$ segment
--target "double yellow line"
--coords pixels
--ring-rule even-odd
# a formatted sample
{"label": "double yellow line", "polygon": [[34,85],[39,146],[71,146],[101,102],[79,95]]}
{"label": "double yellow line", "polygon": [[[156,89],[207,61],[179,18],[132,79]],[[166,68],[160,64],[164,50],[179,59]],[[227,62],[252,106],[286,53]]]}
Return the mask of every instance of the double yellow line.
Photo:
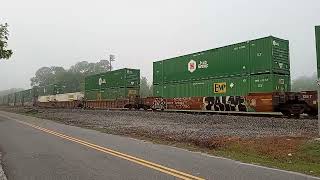
{"label": "double yellow line", "polygon": [[15,119],[11,118],[9,118],[18,122],[47,133],[61,138],[70,141],[77,143],[82,145],[96,150],[104,153],[112,155],[119,158],[124,159],[149,168],[168,174],[181,179],[188,180],[205,180],[202,178],[198,177],[170,168],[161,165],[148,161],[132,156],[123,153],[107,148],[94,144],[90,143],[86,141],[82,140],[69,136],[38,126],[22,121]]}

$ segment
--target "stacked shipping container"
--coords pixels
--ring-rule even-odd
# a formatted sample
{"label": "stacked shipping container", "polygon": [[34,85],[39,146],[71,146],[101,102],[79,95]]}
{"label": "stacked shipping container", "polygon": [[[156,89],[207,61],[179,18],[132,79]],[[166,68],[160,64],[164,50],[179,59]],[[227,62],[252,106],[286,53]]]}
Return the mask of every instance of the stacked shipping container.
{"label": "stacked shipping container", "polygon": [[64,90],[63,86],[55,84],[51,84],[51,85],[44,86],[40,86],[35,88],[39,96],[46,96],[51,95],[62,94],[64,93],[63,88]]}
{"label": "stacked shipping container", "polygon": [[37,88],[33,88],[31,89],[25,90],[13,93],[6,95],[0,97],[0,105],[4,105],[19,106],[28,106],[33,105],[35,98],[37,98]]}
{"label": "stacked shipping container", "polygon": [[104,73],[88,76],[85,79],[85,98],[88,100],[105,100],[122,99],[139,95],[140,85],[140,70],[136,69],[131,69],[126,68]]}
{"label": "stacked shipping container", "polygon": [[176,97],[214,96],[241,96],[253,92],[290,91],[290,73],[289,50],[289,41],[270,36],[265,38],[258,39],[200,52],[173,58],[161,61],[154,62],[153,66],[154,96],[167,97],[171,98]]}

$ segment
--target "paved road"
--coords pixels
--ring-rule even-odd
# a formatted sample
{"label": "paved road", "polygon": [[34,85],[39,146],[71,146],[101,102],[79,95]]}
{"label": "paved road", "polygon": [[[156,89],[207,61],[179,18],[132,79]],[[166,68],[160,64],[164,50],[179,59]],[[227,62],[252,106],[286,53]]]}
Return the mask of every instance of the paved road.
{"label": "paved road", "polygon": [[106,134],[95,131],[61,124],[50,121],[0,111],[0,149],[3,153],[3,162],[4,170],[9,180],[44,180],[85,179],[140,179],[198,179],[233,180],[235,179],[252,180],[256,179],[261,180],[273,179],[271,180],[285,180],[318,179],[305,175],[240,163],[236,161],[210,156],[204,154],[191,152],[181,149],[163,145],[158,145],[130,138]]}

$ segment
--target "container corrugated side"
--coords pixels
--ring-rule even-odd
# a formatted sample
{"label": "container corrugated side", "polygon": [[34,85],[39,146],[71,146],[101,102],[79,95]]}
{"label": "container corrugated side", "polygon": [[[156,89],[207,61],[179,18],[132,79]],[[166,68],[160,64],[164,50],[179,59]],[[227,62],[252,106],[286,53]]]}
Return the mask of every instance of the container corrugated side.
{"label": "container corrugated side", "polygon": [[188,97],[211,96],[242,96],[247,94],[249,89],[249,82],[248,76],[240,76],[242,77],[221,78],[217,79],[203,80],[190,82],[180,83],[174,83],[168,84],[158,85],[154,87],[154,96],[159,97],[173,98],[178,97]]}
{"label": "container corrugated side", "polygon": [[186,55],[155,62],[153,64],[153,72],[154,84],[179,83],[202,80],[228,77],[241,76],[252,74],[272,73],[285,74],[290,74],[289,43],[289,41],[270,36],[268,37],[258,39],[235,44],[219,48],[209,50]]}
{"label": "container corrugated side", "polygon": [[124,68],[125,69],[121,69],[104,73],[92,75],[85,78],[85,90],[96,90],[108,88],[127,87],[138,87],[140,83],[140,70],[136,69],[132,69]]}
{"label": "container corrugated side", "polygon": [[271,37],[263,38],[259,39],[250,41],[250,59],[251,67],[250,65],[251,71],[250,69],[251,74],[273,73],[284,74],[290,74],[289,50],[289,41],[274,37],[270,36]]}
{"label": "container corrugated side", "polygon": [[[162,72],[157,72],[162,69],[155,67],[154,72],[160,76],[162,73],[162,78],[164,83],[179,82],[185,82],[193,80],[203,80],[212,78],[216,78],[234,76],[244,75],[249,73],[249,44],[246,42],[209,50],[182,56],[170,59],[163,60],[163,65]],[[157,78],[161,80],[161,77]]]}
{"label": "container corrugated side", "polygon": [[156,61],[158,62],[153,62],[153,84],[157,85],[158,84],[162,84],[163,82],[163,61]]}
{"label": "container corrugated side", "polygon": [[28,102],[32,102],[33,100],[34,95],[33,94],[33,89],[27,89],[29,90],[25,90],[21,93],[23,94],[22,97],[23,95],[22,99],[23,103]]}
{"label": "container corrugated side", "polygon": [[172,98],[179,97],[196,97],[227,96],[244,96],[251,92],[269,92],[286,91],[290,91],[290,75],[266,74],[262,74],[260,75],[250,75],[235,77],[213,79],[180,83],[171,83],[159,85],[154,85],[154,92],[153,96],[158,97]]}
{"label": "container corrugated side", "polygon": [[39,96],[45,96],[50,95],[63,94],[64,92],[64,87],[62,85],[52,84],[50,85],[49,85],[37,87],[37,92]]}
{"label": "container corrugated side", "polygon": [[250,91],[251,93],[262,92],[286,92],[291,90],[291,84],[290,77],[289,75],[269,74],[263,74],[259,75],[254,75],[250,76],[251,81],[250,84]]}
{"label": "container corrugated side", "polygon": [[85,91],[85,99],[90,100],[108,100],[121,99],[125,99],[139,95],[139,87],[127,87],[123,88],[107,88],[99,90],[91,90]]}
{"label": "container corrugated side", "polygon": [[14,93],[14,99],[15,97],[14,104],[17,105],[22,105],[23,97],[23,91],[18,92]]}

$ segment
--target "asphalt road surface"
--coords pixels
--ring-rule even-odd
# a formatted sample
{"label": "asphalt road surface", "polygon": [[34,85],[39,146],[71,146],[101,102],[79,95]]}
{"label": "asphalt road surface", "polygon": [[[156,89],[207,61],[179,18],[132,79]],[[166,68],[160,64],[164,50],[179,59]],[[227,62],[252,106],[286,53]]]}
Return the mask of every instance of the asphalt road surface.
{"label": "asphalt road surface", "polygon": [[0,149],[3,153],[3,168],[9,180],[78,180],[132,179],[137,180],[148,179],[198,179],[233,180],[237,179],[250,180],[258,179],[259,180],[303,180],[320,179],[302,174],[246,164],[231,160],[188,151],[173,147],[155,144],[130,138],[106,134],[91,130],[61,124],[46,120],[0,111]]}

